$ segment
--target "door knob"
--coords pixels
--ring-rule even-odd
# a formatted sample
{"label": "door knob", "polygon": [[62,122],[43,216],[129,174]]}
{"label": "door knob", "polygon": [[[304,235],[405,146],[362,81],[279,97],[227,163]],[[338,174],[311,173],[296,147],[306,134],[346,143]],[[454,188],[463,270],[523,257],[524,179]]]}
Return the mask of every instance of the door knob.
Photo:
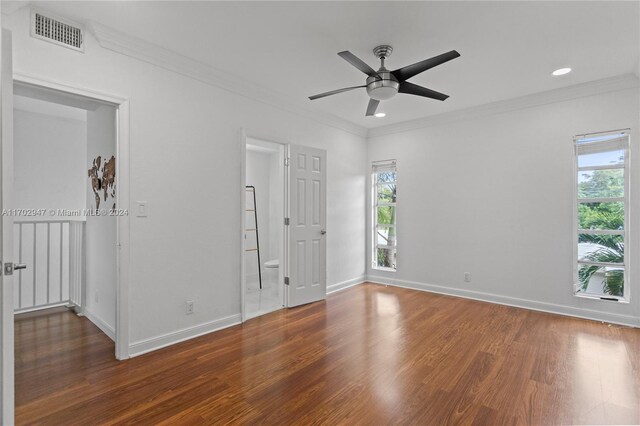
{"label": "door knob", "polygon": [[327,232],[327,231],[323,229],[320,231],[321,235],[325,235]]}
{"label": "door knob", "polygon": [[14,270],[17,270],[26,269],[27,265],[25,264],[16,264],[9,262],[4,264],[4,275],[13,275]]}

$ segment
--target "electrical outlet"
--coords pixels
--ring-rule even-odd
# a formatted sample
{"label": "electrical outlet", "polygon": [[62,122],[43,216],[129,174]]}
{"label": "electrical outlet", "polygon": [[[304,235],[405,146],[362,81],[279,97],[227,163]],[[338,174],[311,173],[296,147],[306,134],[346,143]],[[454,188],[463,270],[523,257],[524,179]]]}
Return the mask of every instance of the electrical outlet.
{"label": "electrical outlet", "polygon": [[471,282],[471,276],[470,272],[464,272],[464,282]]}
{"label": "electrical outlet", "polygon": [[189,315],[194,313],[195,311],[194,305],[194,301],[187,301],[186,304],[186,314]]}

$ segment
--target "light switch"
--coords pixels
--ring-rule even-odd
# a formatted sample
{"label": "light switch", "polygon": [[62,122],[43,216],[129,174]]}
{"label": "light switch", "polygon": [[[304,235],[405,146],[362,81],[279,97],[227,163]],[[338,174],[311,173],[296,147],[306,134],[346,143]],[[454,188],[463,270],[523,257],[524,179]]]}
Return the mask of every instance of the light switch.
{"label": "light switch", "polygon": [[147,201],[137,201],[137,207],[136,216],[139,217],[147,217],[148,212],[147,205]]}

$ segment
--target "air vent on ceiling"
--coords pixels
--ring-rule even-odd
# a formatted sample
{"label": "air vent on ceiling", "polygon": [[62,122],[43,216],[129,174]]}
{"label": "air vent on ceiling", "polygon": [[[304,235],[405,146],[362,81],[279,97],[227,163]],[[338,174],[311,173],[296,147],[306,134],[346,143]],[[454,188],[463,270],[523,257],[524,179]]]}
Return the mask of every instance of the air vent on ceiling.
{"label": "air vent on ceiling", "polygon": [[71,49],[84,52],[84,28],[77,24],[66,20],[41,13],[36,11],[32,11],[31,34],[33,37],[48,41]]}

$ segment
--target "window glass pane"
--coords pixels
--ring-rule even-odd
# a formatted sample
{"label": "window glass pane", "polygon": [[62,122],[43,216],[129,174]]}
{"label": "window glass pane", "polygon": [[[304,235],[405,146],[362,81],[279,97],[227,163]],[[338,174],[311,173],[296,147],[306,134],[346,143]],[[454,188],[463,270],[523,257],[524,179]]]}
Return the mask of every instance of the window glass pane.
{"label": "window glass pane", "polygon": [[579,229],[605,230],[624,230],[624,204],[621,202],[599,202],[595,203],[578,203],[578,225]]}
{"label": "window glass pane", "polygon": [[602,267],[594,265],[579,265],[578,274],[578,292],[580,293],[606,297],[609,296],[616,296],[623,297],[624,293],[624,267]]}
{"label": "window glass pane", "polygon": [[603,235],[579,234],[578,243],[578,260],[585,261],[609,263],[624,263],[624,237],[621,235]]}
{"label": "window glass pane", "polygon": [[376,208],[377,210],[377,224],[395,224],[395,206],[381,206]]}
{"label": "window glass pane", "polygon": [[616,150],[612,151],[608,151],[595,153],[586,154],[582,154],[578,156],[578,167],[606,166],[607,165],[620,165],[624,164],[624,150]]}
{"label": "window glass pane", "polygon": [[378,183],[391,182],[395,182],[396,180],[396,172],[390,171],[388,172],[380,172],[376,174],[376,182]]}
{"label": "window glass pane", "polygon": [[376,234],[377,245],[384,245],[395,246],[397,241],[396,232],[395,227],[385,227],[382,225],[377,227]]}
{"label": "window glass pane", "polygon": [[624,197],[624,169],[610,169],[608,170],[578,171],[578,194],[579,198],[599,198]]}
{"label": "window glass pane", "polygon": [[376,251],[376,267],[391,268],[396,269],[396,249],[385,249],[378,248]]}
{"label": "window glass pane", "polygon": [[377,203],[396,203],[396,184],[385,184],[383,185],[377,185]]}

